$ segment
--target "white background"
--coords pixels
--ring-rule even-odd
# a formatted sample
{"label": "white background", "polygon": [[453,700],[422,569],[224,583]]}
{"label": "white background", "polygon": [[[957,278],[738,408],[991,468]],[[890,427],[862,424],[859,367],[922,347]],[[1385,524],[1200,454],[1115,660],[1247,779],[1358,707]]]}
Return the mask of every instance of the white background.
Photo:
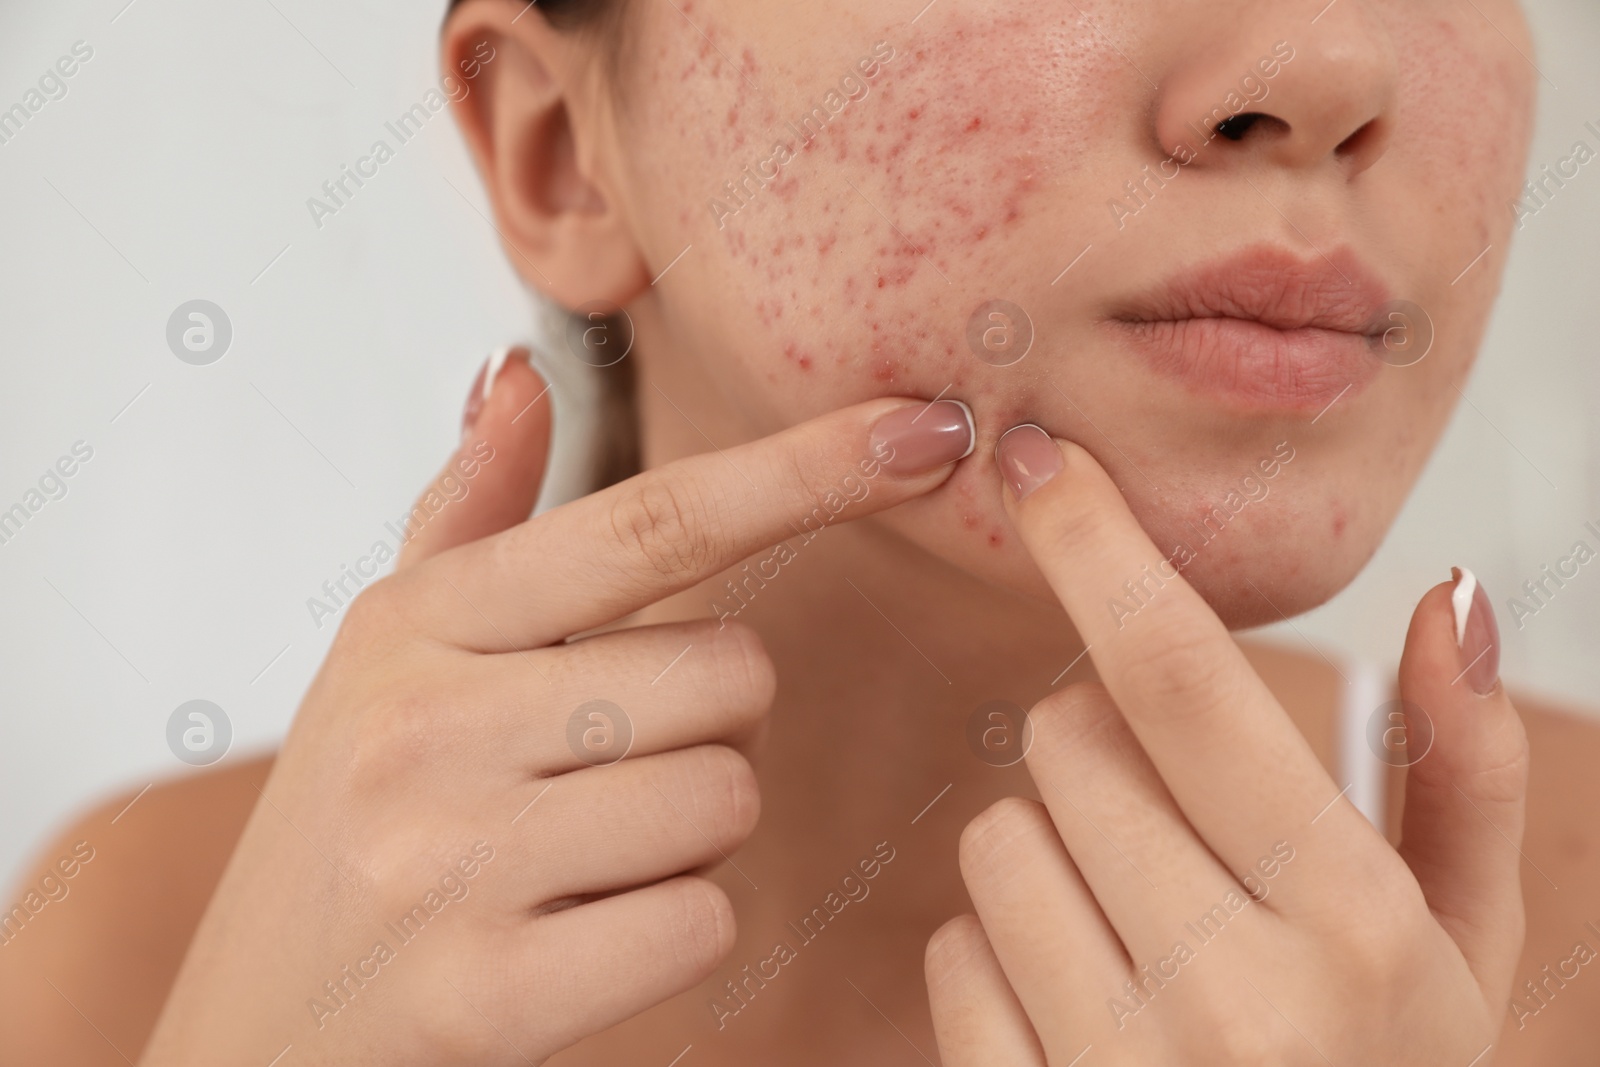
{"label": "white background", "polygon": [[[531,306],[504,262],[455,128],[442,113],[319,231],[304,203],[437,81],[435,47],[442,0],[59,0],[6,6],[0,17],[0,108],[10,107],[78,39],[94,47],[63,99],[50,102],[0,153],[0,511],[15,503],[78,439],[95,455],[0,553],[0,878],[12,873],[49,830],[93,798],[183,770],[164,740],[171,710],[199,696],[226,708],[236,732],[232,757],[269,746],[282,734],[334,628],[315,629],[304,601],[384,533],[452,447],[464,389],[489,348],[527,336]],[[1522,230],[1483,359],[1437,455],[1377,559],[1342,597],[1276,635],[1330,655],[1395,660],[1415,598],[1459,561],[1478,570],[1501,610],[1507,678],[1583,704],[1600,705],[1600,562],[1588,568],[1519,633],[1505,612],[1505,598],[1599,521],[1594,320],[1600,247],[1600,162],[1593,163]],[[1589,0],[1540,0],[1531,12],[1545,81],[1533,167],[1565,156],[1600,114],[1600,10]],[[231,351],[209,368],[179,363],[164,342],[169,313],[197,296],[222,305],[235,328]]]}

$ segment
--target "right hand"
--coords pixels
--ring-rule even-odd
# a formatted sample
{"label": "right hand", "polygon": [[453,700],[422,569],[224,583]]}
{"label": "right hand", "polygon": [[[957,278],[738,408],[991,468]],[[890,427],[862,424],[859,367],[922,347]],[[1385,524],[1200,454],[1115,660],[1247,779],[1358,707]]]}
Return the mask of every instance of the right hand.
{"label": "right hand", "polygon": [[[495,451],[464,498],[446,505],[411,544],[399,572],[368,587],[354,602],[302,706],[186,958],[142,1063],[264,1066],[292,1045],[283,1065],[360,1062],[426,1065],[535,1063],[703,981],[733,946],[734,915],[722,889],[692,872],[725,859],[754,829],[760,798],[744,749],[759,734],[776,686],[772,664],[752,630],[714,621],[640,627],[575,639],[707,578],[796,533],[794,526],[849,476],[871,488],[837,522],[886,509],[942,485],[967,442],[942,457],[904,438],[875,477],[863,477],[878,419],[899,412],[902,426],[925,402],[884,398],[847,408],[750,444],[671,463],[528,521],[547,447],[550,411],[537,374],[516,358],[506,363],[458,458],[486,441]],[[624,708],[634,736],[625,760],[597,767],[569,742],[569,718],[595,698]],[[403,942],[395,929],[414,916]]]}

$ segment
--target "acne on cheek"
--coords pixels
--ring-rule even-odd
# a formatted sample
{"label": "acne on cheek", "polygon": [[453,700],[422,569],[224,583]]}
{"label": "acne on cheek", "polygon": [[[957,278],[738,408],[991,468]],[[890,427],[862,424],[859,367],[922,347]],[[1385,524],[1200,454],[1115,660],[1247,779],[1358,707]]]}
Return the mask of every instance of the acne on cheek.
{"label": "acne on cheek", "polygon": [[[703,188],[687,196],[681,215],[695,240],[713,244],[727,259],[714,268],[767,344],[750,346],[750,362],[770,382],[849,367],[854,383],[826,379],[857,397],[940,379],[934,389],[965,384],[952,380],[972,358],[963,341],[967,313],[1005,284],[1010,259],[1043,190],[1069,176],[1094,122],[1096,79],[1104,92],[1106,63],[1088,29],[1042,26],[1038,15],[981,22],[931,13],[919,26],[881,28],[853,49],[791,67],[761,63],[710,19],[694,19],[710,40],[674,42],[686,55],[665,66],[664,87],[688,102],[676,117],[685,142],[703,147]],[[863,87],[808,145],[793,129],[848,73]],[[735,199],[723,184],[771,158],[775,141],[796,149],[776,177]],[[896,50],[870,80],[853,67],[880,39]],[[733,212],[719,221],[707,202],[715,195]],[[782,57],[784,50],[759,44],[761,54]],[[738,70],[720,56],[742,57]]]}
{"label": "acne on cheek", "polygon": [[1520,154],[1531,127],[1532,88],[1536,75],[1519,54],[1474,12],[1418,20],[1395,33],[1405,33],[1407,39],[1427,42],[1428,55],[1400,66],[1399,96],[1411,102],[1411,114],[1407,116],[1405,155],[1417,159],[1448,160],[1449,166],[1431,166],[1431,180],[1454,190],[1455,205],[1436,194],[1438,216],[1473,220],[1473,229],[1461,234],[1461,241],[1477,250],[1498,237],[1505,202],[1516,199],[1522,179]]}

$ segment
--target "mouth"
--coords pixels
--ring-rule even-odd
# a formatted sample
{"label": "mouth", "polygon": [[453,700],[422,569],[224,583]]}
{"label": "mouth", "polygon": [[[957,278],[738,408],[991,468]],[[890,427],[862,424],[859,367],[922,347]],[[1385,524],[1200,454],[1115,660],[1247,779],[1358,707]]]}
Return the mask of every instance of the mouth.
{"label": "mouth", "polygon": [[1258,245],[1178,274],[1115,305],[1103,324],[1159,374],[1229,407],[1244,412],[1317,410],[1366,385],[1385,364],[1378,356],[1386,326],[1380,316],[1391,295],[1381,281],[1350,250],[1304,259],[1272,246]]}

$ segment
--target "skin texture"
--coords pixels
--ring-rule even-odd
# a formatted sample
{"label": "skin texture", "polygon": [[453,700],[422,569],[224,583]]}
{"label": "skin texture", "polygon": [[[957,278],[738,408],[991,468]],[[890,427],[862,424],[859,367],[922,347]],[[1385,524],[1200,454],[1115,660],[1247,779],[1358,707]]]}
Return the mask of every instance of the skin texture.
{"label": "skin texture", "polygon": [[[923,1063],[952,1015],[923,982],[924,949],[952,915],[986,906],[971,831],[1020,808],[1002,797],[1039,798],[1025,768],[976,761],[964,738],[973,708],[997,697],[1031,705],[1096,677],[1117,690],[1040,574],[1051,554],[1024,546],[992,458],[997,436],[1032,420],[1108,472],[1135,523],[1161,552],[1286,441],[1296,456],[1271,483],[1271,496],[1239,513],[1185,572],[1218,624],[1236,627],[1293,613],[1329,596],[1374,549],[1447,417],[1499,276],[1533,76],[1501,31],[1527,51],[1511,6],[1342,2],[1289,20],[1267,4],[1011,5],[1003,13],[942,0],[913,23],[865,5],[638,4],[613,46],[553,30],[509,0],[472,0],[446,29],[445,64],[493,43],[482,89],[459,115],[510,245],[508,259],[535,286],[571,308],[596,300],[626,307],[639,333],[636,356],[645,465],[662,471],[680,457],[703,456],[674,499],[698,524],[645,559],[685,581],[738,562],[728,531],[743,522],[779,526],[805,511],[767,475],[802,472],[815,498],[849,443],[835,430],[751,453],[736,446],[876,396],[933,398],[947,389],[976,415],[973,456],[917,486],[877,494],[805,549],[793,575],[758,586],[737,620],[759,636],[777,683],[762,745],[715,744],[726,782],[702,767],[703,824],[739,865],[677,880],[703,894],[715,922],[648,902],[631,941],[612,920],[546,943],[539,954],[504,952],[519,907],[543,921],[573,887],[553,884],[592,864],[652,853],[666,872],[708,861],[704,837],[664,831],[641,843],[639,810],[664,815],[660,794],[635,781],[626,818],[590,802],[535,808],[503,880],[337,1023],[345,1028],[295,1046],[301,1062],[335,1062],[357,1049],[398,1063],[539,1059],[587,1022],[624,1021],[550,1060],[559,1063],[667,1062],[691,1043],[694,1062]],[[522,585],[494,589],[493,622],[421,576],[381,588],[411,590],[359,614],[363,627],[343,638],[264,789],[308,836],[285,832],[276,812],[257,804],[179,979],[146,1062],[267,1061],[372,904],[405,901],[520,783],[506,754],[561,752],[570,705],[631,685],[643,692],[660,664],[622,653],[553,698],[527,681],[474,688],[499,631],[538,621],[528,598],[554,588],[568,604],[610,603],[633,624],[706,621],[723,574],[669,597],[633,552],[585,569],[600,522],[537,549],[466,547],[529,568]],[[1437,333],[1432,351],[1412,368],[1384,368],[1319,418],[1321,405],[1255,409],[1185,385],[1146,367],[1116,339],[1129,295],[1182,268],[1263,242],[1310,262],[1355,256],[1385,287],[1427,309]],[[1600,879],[1578,753],[1600,751],[1591,731],[1540,717],[1529,864],[1548,874],[1560,895],[1522,868],[1537,926],[1514,967],[1503,960],[1489,987],[1566,957]],[[1277,40],[1297,50],[1257,109],[1280,116],[1239,141],[1218,141],[1120,228],[1106,202],[1169,150],[1167,134],[1216,102]],[[1339,692],[1320,661],[1255,650],[1249,663],[1281,702],[1252,704],[1271,727],[1299,729],[1301,788],[1317,786],[1311,755],[1333,774],[1331,714]],[[842,873],[887,842],[873,891],[729,1020],[708,1009]],[[884,40],[896,53],[814,145],[731,217],[707,203]],[[474,592],[485,579],[451,550],[502,531],[531,503],[530,478],[480,512],[483,493],[409,563]],[[1495,1062],[1562,1062],[1591,1048],[1589,987],[1574,982]],[[985,300],[1008,299],[1026,310],[1037,331],[1034,350],[1005,369],[976,359],[964,345],[971,312]],[[701,699],[641,705],[689,730],[661,755],[725,738],[714,722],[729,690],[709,650]],[[496,389],[480,432],[530,470],[544,446],[505,426],[540,390],[521,370]],[[1321,969],[1297,995],[1349,1032],[1351,972]],[[350,898],[305,844],[308,839],[357,874],[367,891]],[[936,991],[981,974],[976,948],[929,976]],[[135,1056],[157,1005],[128,1010],[118,1039]],[[1449,995],[1414,1034],[1462,1037]],[[84,1029],[47,990],[13,979],[63,1016],[51,1034]],[[439,1010],[451,975],[482,1011]],[[752,831],[741,758],[759,786],[761,823]],[[662,550],[698,535],[719,550],[698,558]],[[1131,748],[1105,753],[1101,773],[1126,770]],[[559,646],[539,649],[540,664],[580,663]],[[94,988],[90,974],[58,976],[76,997]],[[1514,933],[1514,901],[1498,899],[1500,933]],[[1017,869],[1036,873],[1046,849],[1024,849]],[[172,914],[168,934],[186,938],[193,914]],[[1375,961],[1415,941],[1371,941]],[[382,708],[405,711],[406,730],[387,730]]]}
{"label": "skin texture", "polygon": [[1482,650],[1454,641],[1447,585],[1433,589],[1415,612],[1400,669],[1401,698],[1436,721],[1432,747],[1407,777],[1404,842],[1397,854],[1340,795],[1286,715],[1191,586],[1174,582],[1127,627],[1096,617],[1101,588],[1154,552],[1106,475],[1082,449],[1028,429],[1001,441],[1010,516],[1092,648],[1104,686],[1073,685],[1033,707],[1035,740],[1026,757],[1044,804],[1015,800],[994,806],[969,825],[961,840],[961,867],[982,926],[964,917],[944,926],[930,942],[928,972],[936,1030],[947,1065],[1065,1062],[1093,1047],[1097,1059],[1112,1063],[1469,1062],[1492,1051],[1523,928],[1515,851],[1493,846],[1521,840],[1528,749],[1520,719],[1491,672],[1469,688],[1454,681]]}
{"label": "skin texture", "polygon": [[[1523,37],[1515,7],[1444,4],[1340,3],[1319,18],[1265,3],[1110,5],[1008,4],[1003,14],[962,4],[936,4],[913,25],[873,7],[832,3],[766,7],[706,0],[684,6],[643,4],[631,11],[629,62],[619,90],[618,144],[592,147],[652,278],[690,248],[653,289],[594,291],[630,308],[652,366],[705,387],[666,390],[685,417],[724,447],[864,397],[899,393],[959,396],[977,412],[980,456],[1004,428],[1027,420],[1083,445],[1106,466],[1159,546],[1175,545],[1282,440],[1301,460],[1275,488],[1276,504],[1245,512],[1220,544],[1206,546],[1187,576],[1233,626],[1259,624],[1315,606],[1347,583],[1375,549],[1456,401],[1496,291],[1528,131],[1534,74],[1494,28]],[[1437,332],[1431,353],[1416,367],[1387,369],[1311,426],[1327,396],[1294,413],[1236,411],[1152,373],[1110,336],[1105,323],[1130,293],[1176,271],[1263,241],[1309,262],[1348,251],[1368,263],[1393,295],[1425,307]],[[1039,592],[1035,570],[1007,532],[994,480],[982,462],[965,468],[944,492],[882,520],[900,535],[984,579]],[[1161,135],[1218,105],[1280,40],[1295,50],[1252,110],[1279,112],[1292,131],[1259,127],[1243,141],[1216,140],[1119,228],[1107,204],[1165,152]],[[809,111],[881,40],[895,55],[814,141],[731,217],[707,205],[777,142],[800,143],[786,125]],[[969,316],[988,299],[1007,299],[1028,313],[1038,340],[1022,363],[999,369],[975,359],[964,338]],[[1334,147],[1370,121],[1366,144],[1344,153]],[[1460,271],[1491,243],[1495,249],[1454,286]],[[646,408],[667,406],[646,388]]]}

